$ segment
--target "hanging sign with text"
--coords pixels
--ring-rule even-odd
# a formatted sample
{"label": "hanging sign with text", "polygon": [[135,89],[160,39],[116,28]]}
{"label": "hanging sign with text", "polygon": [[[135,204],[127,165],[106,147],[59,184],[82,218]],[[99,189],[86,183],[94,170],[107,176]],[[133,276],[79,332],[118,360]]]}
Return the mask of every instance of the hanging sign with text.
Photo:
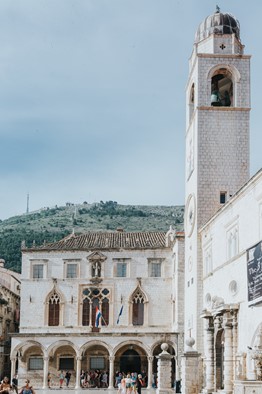
{"label": "hanging sign with text", "polygon": [[248,292],[248,298],[249,306],[262,302],[262,241],[257,244],[251,248],[247,250],[247,270]]}

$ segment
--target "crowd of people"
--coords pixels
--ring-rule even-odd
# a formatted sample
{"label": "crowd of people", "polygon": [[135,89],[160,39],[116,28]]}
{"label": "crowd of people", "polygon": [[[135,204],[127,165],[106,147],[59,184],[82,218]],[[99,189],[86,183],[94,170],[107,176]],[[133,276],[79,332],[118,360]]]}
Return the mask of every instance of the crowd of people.
{"label": "crowd of people", "polygon": [[18,379],[16,374],[10,383],[8,376],[5,376],[3,379],[0,384],[0,394],[8,394],[12,391],[13,391],[17,394],[35,394],[35,391],[30,383],[30,380],[28,379],[25,380],[25,384],[21,387],[19,389],[18,384]]}
{"label": "crowd of people", "polygon": [[[139,374],[135,372],[125,374],[124,372],[116,372],[115,379],[115,386],[118,394],[141,394],[141,387],[147,387],[147,376],[144,371]],[[82,370],[80,377],[80,384],[82,388],[108,388],[108,372],[106,371],[95,370],[87,371]],[[35,394],[35,391],[30,383],[29,379],[25,379],[25,384],[19,388],[17,375],[15,375],[11,382],[10,382],[8,377],[4,377],[0,385],[0,394],[8,394],[13,391],[17,394]],[[65,372],[61,370],[58,376],[59,383],[59,387],[63,389],[64,383],[69,387],[71,376],[70,370]],[[51,388],[51,375],[48,371],[47,382],[48,380],[48,387]]]}
{"label": "crowd of people", "polygon": [[124,374],[126,373],[117,372],[116,375],[115,382],[115,386],[116,386],[118,390],[118,394],[141,394],[141,391],[142,387],[147,387],[147,377],[145,373],[138,374],[135,372]]}
{"label": "crowd of people", "polygon": [[80,383],[82,388],[107,388],[108,386],[108,372],[106,371],[96,370],[86,371],[82,370],[81,372],[80,379]]}
{"label": "crowd of people", "polygon": [[[125,374],[124,372],[116,372],[115,379],[115,386],[117,389],[119,394],[141,393],[141,388],[147,386],[147,374],[143,371],[140,375],[135,372]],[[109,376],[108,371],[95,370],[87,371],[82,370],[80,377],[80,384],[82,388],[108,388],[108,380]]]}

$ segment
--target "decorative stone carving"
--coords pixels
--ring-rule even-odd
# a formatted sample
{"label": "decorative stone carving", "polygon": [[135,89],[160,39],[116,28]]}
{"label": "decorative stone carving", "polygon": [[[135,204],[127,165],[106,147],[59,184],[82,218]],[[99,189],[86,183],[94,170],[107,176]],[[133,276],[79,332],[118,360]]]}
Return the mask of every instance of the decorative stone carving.
{"label": "decorative stone carving", "polygon": [[262,324],[259,329],[258,333],[255,340],[255,344],[252,350],[251,357],[255,362],[257,378],[257,380],[262,381]]}
{"label": "decorative stone carving", "polygon": [[212,309],[215,309],[224,304],[224,299],[222,297],[214,296],[213,295],[212,302]]}

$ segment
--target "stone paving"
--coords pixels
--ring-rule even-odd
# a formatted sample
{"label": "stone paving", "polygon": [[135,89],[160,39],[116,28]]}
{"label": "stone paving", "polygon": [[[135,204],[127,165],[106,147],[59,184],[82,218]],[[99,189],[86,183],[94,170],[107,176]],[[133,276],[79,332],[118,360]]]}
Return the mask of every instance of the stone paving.
{"label": "stone paving", "polygon": [[[69,392],[67,393],[69,394],[73,393],[78,394],[82,393],[89,394],[117,394],[117,389],[81,389],[83,388],[77,389],[72,388],[68,387],[70,388],[65,388],[59,389],[61,388],[49,389],[41,389],[35,388],[35,390],[36,394],[58,394],[58,392],[63,393]],[[156,390],[152,388],[153,389],[142,389],[142,392],[144,392],[144,394],[155,394]]]}

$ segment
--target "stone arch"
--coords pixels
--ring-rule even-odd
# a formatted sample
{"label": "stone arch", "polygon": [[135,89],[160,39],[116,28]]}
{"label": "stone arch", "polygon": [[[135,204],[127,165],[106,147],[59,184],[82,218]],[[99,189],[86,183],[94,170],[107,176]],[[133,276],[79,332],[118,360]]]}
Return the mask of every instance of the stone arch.
{"label": "stone arch", "polygon": [[90,340],[81,346],[80,350],[80,354],[84,353],[82,352],[88,350],[88,348],[95,346],[99,346],[103,347],[107,350],[110,355],[112,355],[113,350],[112,346],[107,343],[103,341],[95,340]]}
{"label": "stone arch", "polygon": [[114,365],[115,371],[119,371],[127,373],[128,372],[135,372],[139,373],[143,371],[148,371],[148,357],[150,353],[150,349],[147,347],[145,347],[143,343],[139,341],[126,341],[122,342],[114,348],[113,355],[114,353]]}
{"label": "stone arch", "polygon": [[[168,352],[170,353],[170,348],[174,349],[173,350],[174,355],[176,355],[176,347],[175,349],[176,344],[173,342],[169,340],[164,340],[166,341],[160,340],[159,340],[155,342],[154,343],[151,347],[151,353],[153,354],[157,347],[161,346],[164,342],[168,344],[169,346]],[[162,351],[161,349],[160,353]]]}
{"label": "stone arch", "polygon": [[211,93],[211,101],[208,97],[207,101],[208,105],[217,106],[228,107],[230,106],[235,108],[238,104],[237,100],[238,94],[238,87],[241,77],[240,73],[237,68],[233,65],[223,64],[224,63],[216,65],[209,70],[207,74],[208,87],[208,96],[209,98]]}
{"label": "stone arch", "polygon": [[173,357],[171,361],[171,384],[177,380],[176,377],[176,354],[175,343],[169,340],[165,341],[161,340],[157,340],[152,346],[151,349],[153,357],[153,380],[156,384],[157,374],[157,361],[158,361],[157,357],[162,351],[161,346],[164,342],[168,344],[168,353],[172,355]]}
{"label": "stone arch", "polygon": [[46,348],[47,354],[47,355],[51,355],[53,353],[59,348],[63,346],[69,346],[75,351],[76,355],[78,355],[80,354],[80,350],[79,349],[72,341],[68,340],[60,340],[56,342],[55,342],[48,346],[47,350]]}
{"label": "stone arch", "polygon": [[234,65],[230,64],[230,65],[224,63],[220,63],[214,66],[210,69],[209,70],[206,76],[207,81],[211,81],[212,76],[219,70],[224,68],[228,70],[229,70],[233,77],[235,82],[237,83],[240,82],[241,78],[241,75],[239,71]]}
{"label": "stone arch", "polygon": [[112,355],[115,356],[116,354],[122,347],[131,345],[135,345],[141,347],[146,352],[147,356],[149,356],[151,355],[151,351],[149,347],[144,344],[143,342],[139,341],[134,341],[129,340],[121,342],[116,346],[115,346],[113,350]]}
{"label": "stone arch", "polygon": [[33,384],[41,385],[42,381],[42,373],[44,362],[44,358],[46,354],[46,350],[44,346],[39,341],[33,340],[24,340],[16,345],[12,350],[10,357],[14,363],[12,373],[17,372],[21,380],[27,378],[34,382]]}
{"label": "stone arch", "polygon": [[19,354],[24,347],[30,344],[35,346],[39,346],[44,356],[45,355],[46,351],[45,347],[39,342],[34,340],[26,340],[19,343],[12,349],[10,354],[10,358],[13,358],[17,356],[17,354]]}
{"label": "stone arch", "polygon": [[[73,384],[75,383],[77,366],[77,359],[80,353],[77,345],[70,340],[58,340],[50,345],[47,349],[48,365],[48,370],[52,377],[58,377],[58,371],[64,370],[62,371],[70,370],[71,374],[71,378],[70,382]],[[54,384],[58,385],[58,379],[52,379]]]}
{"label": "stone arch", "polygon": [[[107,343],[103,341],[97,340],[90,340],[82,345],[80,351],[81,351],[82,367],[83,370],[98,370],[109,371],[110,367],[110,357],[112,353],[112,347]],[[96,382],[96,386],[100,388],[100,382]]]}

